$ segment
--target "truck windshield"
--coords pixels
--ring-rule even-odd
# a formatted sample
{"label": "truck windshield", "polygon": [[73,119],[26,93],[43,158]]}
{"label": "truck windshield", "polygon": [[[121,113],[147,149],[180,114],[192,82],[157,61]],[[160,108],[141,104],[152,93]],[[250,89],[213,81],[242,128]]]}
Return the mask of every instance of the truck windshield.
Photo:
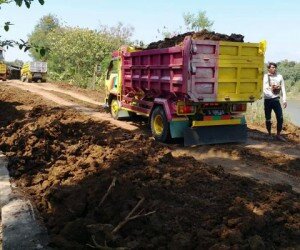
{"label": "truck windshield", "polygon": [[118,73],[119,64],[119,60],[112,60],[109,65],[108,68],[107,75],[107,79],[109,79],[112,72],[113,73]]}

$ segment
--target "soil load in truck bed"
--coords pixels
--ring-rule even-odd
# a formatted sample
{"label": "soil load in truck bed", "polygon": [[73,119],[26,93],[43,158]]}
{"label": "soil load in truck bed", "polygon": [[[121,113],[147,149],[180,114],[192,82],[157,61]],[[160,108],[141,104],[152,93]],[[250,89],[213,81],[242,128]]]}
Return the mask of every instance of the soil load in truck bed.
{"label": "soil load in truck bed", "polygon": [[192,38],[202,40],[226,41],[239,42],[243,42],[244,40],[244,36],[240,34],[233,34],[229,35],[218,33],[204,29],[204,30],[197,32],[189,32],[177,35],[171,38],[165,38],[164,40],[156,41],[158,42],[153,42],[148,45],[146,49],[152,49],[165,48],[174,46],[179,45],[183,41],[186,36],[192,36]]}

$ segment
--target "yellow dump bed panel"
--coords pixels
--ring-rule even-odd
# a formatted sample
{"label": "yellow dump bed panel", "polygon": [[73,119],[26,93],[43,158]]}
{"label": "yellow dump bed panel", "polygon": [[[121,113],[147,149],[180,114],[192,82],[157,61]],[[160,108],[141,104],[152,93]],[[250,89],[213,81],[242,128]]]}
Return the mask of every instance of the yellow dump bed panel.
{"label": "yellow dump bed panel", "polygon": [[0,74],[6,74],[7,67],[6,64],[2,63],[0,63]]}
{"label": "yellow dump bed panel", "polygon": [[255,101],[261,97],[263,82],[264,52],[261,48],[262,45],[258,43],[249,43],[231,42],[221,41],[220,46],[218,64],[218,82],[217,101],[246,101],[244,102]]}

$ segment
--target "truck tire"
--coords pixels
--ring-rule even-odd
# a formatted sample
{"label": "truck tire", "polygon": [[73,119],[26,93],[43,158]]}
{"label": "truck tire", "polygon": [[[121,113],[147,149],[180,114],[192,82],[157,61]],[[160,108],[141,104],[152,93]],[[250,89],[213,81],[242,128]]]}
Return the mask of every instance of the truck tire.
{"label": "truck tire", "polygon": [[118,116],[118,114],[120,106],[118,100],[114,98],[114,100],[113,98],[110,104],[110,112],[112,117],[117,120],[119,119]]}
{"label": "truck tire", "polygon": [[159,106],[157,106],[152,113],[151,118],[151,131],[153,136],[156,140],[161,142],[165,142],[169,141],[171,137],[170,134],[170,126],[166,116],[163,108]]}

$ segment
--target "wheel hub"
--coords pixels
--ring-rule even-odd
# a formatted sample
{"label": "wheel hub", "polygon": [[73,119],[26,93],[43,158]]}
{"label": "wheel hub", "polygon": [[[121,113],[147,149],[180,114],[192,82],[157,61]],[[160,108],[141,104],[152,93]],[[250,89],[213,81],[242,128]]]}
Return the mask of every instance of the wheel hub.
{"label": "wheel hub", "polygon": [[164,129],[163,120],[162,116],[158,115],[154,118],[154,124],[153,122],[154,128],[154,130],[157,135],[161,135],[162,134]]}

